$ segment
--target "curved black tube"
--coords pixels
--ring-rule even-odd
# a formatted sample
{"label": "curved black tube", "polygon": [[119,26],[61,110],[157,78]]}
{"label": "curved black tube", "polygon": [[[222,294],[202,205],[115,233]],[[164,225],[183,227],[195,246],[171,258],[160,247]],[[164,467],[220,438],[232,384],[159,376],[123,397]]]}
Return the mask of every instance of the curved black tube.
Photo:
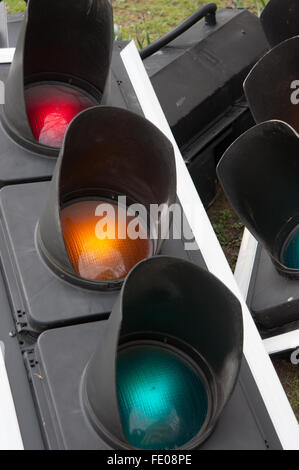
{"label": "curved black tube", "polygon": [[200,20],[205,17],[207,24],[212,26],[216,24],[216,15],[217,6],[214,2],[210,2],[199,9],[176,27],[154,42],[140,51],[140,55],[143,60],[150,56],[159,50],[173,40],[183,33]]}

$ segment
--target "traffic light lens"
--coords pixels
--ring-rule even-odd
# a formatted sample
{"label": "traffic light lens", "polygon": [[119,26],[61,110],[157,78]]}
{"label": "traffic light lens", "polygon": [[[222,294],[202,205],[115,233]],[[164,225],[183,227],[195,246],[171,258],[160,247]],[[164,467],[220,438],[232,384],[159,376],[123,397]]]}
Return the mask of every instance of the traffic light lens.
{"label": "traffic light lens", "polygon": [[290,239],[287,241],[285,249],[283,255],[283,264],[287,267],[291,269],[299,269],[299,229],[296,231],[292,233],[294,234],[291,234]]}
{"label": "traffic light lens", "polygon": [[134,217],[127,215],[126,208],[102,201],[92,200],[83,200],[70,204],[61,210],[61,222],[64,239],[69,258],[76,272],[83,278],[100,281],[110,281],[123,279],[137,263],[151,255],[151,244],[145,227],[140,222],[138,228],[139,238],[135,239],[127,237],[127,230]]}
{"label": "traffic light lens", "polygon": [[62,84],[53,83],[49,84],[36,84],[25,89],[25,100],[28,119],[33,134],[35,138],[39,143],[53,147],[61,147],[65,133],[69,124],[74,117],[82,111],[97,104],[97,102],[80,90],[76,88]]}
{"label": "traffic light lens", "polygon": [[135,345],[119,351],[117,363],[117,386],[120,415],[125,436],[129,443],[134,447],[140,449],[154,450],[173,449],[183,446],[196,436],[200,430],[207,416],[208,400],[204,384],[196,371],[178,354],[162,346],[148,345]]}

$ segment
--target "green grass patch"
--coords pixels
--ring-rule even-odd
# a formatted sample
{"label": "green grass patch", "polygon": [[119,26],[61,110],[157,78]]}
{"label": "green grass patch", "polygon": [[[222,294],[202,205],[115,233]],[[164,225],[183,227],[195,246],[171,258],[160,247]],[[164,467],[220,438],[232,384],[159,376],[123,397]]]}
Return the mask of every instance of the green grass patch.
{"label": "green grass patch", "polygon": [[25,10],[26,6],[26,5],[25,1],[21,0],[6,0],[5,2],[6,4],[8,13],[15,13],[20,12]]}
{"label": "green grass patch", "polygon": [[[186,18],[207,2],[196,2],[188,0],[135,0],[133,3],[132,0],[112,0],[112,4],[114,8],[114,19],[123,40],[135,39],[139,47],[143,47],[150,42],[152,42],[167,32]],[[228,7],[238,7],[247,8],[259,15],[268,0],[215,0],[219,8]]]}
{"label": "green grass patch", "polygon": [[[114,9],[114,19],[116,26],[117,34],[116,38],[126,40],[134,39],[140,49],[144,47],[166,33],[207,2],[186,0],[133,0],[112,0],[112,4]],[[220,9],[227,6],[232,7],[240,7],[247,8],[256,13],[259,13],[268,0],[216,0],[215,2]],[[7,10],[10,14],[26,10],[26,3],[22,0],[6,0]]]}

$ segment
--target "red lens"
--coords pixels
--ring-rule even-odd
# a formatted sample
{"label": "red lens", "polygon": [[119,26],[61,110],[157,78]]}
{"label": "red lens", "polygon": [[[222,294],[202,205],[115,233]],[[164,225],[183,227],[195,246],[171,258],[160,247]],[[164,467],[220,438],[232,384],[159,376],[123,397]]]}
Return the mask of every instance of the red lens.
{"label": "red lens", "polygon": [[27,114],[32,132],[36,140],[42,144],[54,147],[61,147],[65,133],[69,124],[74,117],[82,111],[97,104],[95,101],[83,92],[73,87],[62,84],[56,84],[44,84],[34,85],[25,89],[25,99]]}

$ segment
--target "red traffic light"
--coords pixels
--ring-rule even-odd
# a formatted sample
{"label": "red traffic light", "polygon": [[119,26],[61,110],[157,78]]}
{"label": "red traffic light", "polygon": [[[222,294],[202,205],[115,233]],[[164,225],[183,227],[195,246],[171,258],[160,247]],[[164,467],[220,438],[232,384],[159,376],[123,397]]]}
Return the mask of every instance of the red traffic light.
{"label": "red traffic light", "polygon": [[98,104],[94,99],[81,90],[72,86],[60,83],[41,83],[29,87],[25,89],[25,104],[30,126],[33,134],[35,138],[39,143],[53,147],[60,147],[62,143],[67,127],[73,118],[82,111]]}

